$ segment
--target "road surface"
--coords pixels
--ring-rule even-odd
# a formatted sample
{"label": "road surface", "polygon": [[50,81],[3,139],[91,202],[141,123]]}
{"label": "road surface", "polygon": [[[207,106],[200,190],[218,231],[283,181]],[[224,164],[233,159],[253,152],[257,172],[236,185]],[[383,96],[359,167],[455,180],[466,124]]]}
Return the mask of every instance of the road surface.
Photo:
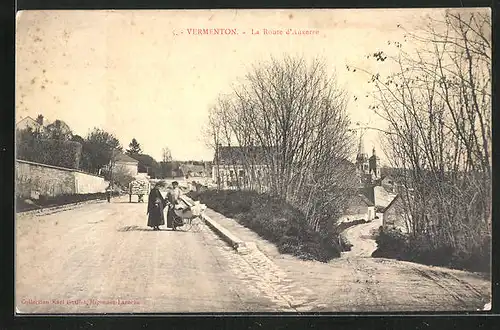
{"label": "road surface", "polygon": [[[332,260],[328,263],[299,260],[292,256],[280,254],[274,245],[260,238],[253,232],[211,210],[206,211],[209,216],[223,225],[249,244],[249,254],[241,255],[236,253],[207,228],[200,232],[151,231],[146,225],[146,203],[128,203],[128,195],[108,203],[90,203],[67,210],[38,216],[21,216],[16,219],[16,305],[19,313],[126,313],[157,312],[161,313],[208,312],[307,312],[432,311],[479,310],[490,300],[490,280],[476,274],[380,258],[359,257],[372,248],[357,249],[353,240],[353,255]],[[357,233],[364,237],[365,229],[352,227],[351,233]]]}
{"label": "road surface", "polygon": [[128,195],[108,203],[87,204],[73,209],[44,216],[21,217],[16,220],[16,306],[20,313],[53,313],[150,312],[172,313],[181,312],[231,312],[288,310],[290,306],[266,297],[254,279],[255,272],[245,266],[246,262],[208,229],[198,232],[151,231],[146,225],[146,203],[128,203]]}
{"label": "road surface", "polygon": [[374,239],[374,235],[378,229],[382,224],[382,217],[375,219],[370,222],[353,226],[346,229],[343,234],[350,244],[352,244],[351,250],[342,253],[342,257],[371,257],[371,254],[377,249],[377,245]]}

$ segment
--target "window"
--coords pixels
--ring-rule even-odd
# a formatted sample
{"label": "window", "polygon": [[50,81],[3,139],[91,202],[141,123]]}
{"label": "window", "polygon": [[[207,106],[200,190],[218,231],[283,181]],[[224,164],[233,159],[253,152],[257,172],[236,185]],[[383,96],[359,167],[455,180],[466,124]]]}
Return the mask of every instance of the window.
{"label": "window", "polygon": [[245,171],[243,170],[239,170],[239,175],[240,177],[244,177],[245,173]]}

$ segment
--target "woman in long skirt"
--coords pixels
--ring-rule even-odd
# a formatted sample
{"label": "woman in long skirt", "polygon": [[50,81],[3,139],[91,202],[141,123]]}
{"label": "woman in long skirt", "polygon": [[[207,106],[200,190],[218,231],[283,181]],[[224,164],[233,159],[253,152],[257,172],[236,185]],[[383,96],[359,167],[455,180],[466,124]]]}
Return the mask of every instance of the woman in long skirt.
{"label": "woman in long skirt", "polygon": [[148,221],[147,225],[155,230],[160,230],[159,226],[165,224],[164,217],[164,209],[166,205],[166,202],[158,188],[164,185],[159,181],[150,192],[148,199],[148,207],[147,211],[148,217]]}

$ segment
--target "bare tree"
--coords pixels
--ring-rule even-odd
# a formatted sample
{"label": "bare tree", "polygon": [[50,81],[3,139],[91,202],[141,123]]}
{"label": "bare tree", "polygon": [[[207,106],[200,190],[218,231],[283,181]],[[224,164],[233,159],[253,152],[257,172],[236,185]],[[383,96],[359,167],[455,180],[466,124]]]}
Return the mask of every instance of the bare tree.
{"label": "bare tree", "polygon": [[390,56],[381,51],[370,55],[380,62],[391,63],[397,67],[396,71],[386,77],[377,74],[369,73],[375,88],[373,109],[388,122],[390,134],[385,135],[386,150],[393,167],[402,169],[402,180],[407,189],[401,192],[406,210],[408,228],[415,238],[422,239],[432,247],[448,246],[458,251],[469,252],[481,245],[490,234],[491,196],[491,22],[489,15],[477,11],[463,12],[449,10],[441,20],[430,18],[424,30],[418,33],[406,33],[405,40],[413,46],[413,51],[405,51],[402,42],[388,42],[397,48],[396,56]]}
{"label": "bare tree", "polygon": [[[351,154],[354,144],[348,129],[350,123],[346,110],[347,94],[343,89],[339,88],[334,76],[328,76],[325,62],[317,59],[308,62],[302,58],[286,56],[280,59],[273,58],[268,62],[255,65],[245,78],[244,82],[234,87],[232,94],[221,96],[212,113],[217,120],[218,140],[228,146],[239,146],[233,159],[242,159],[246,173],[249,173],[250,181],[241,185],[254,189],[267,187],[270,193],[293,203],[307,214],[311,226],[318,230],[328,225],[329,221],[337,219],[343,200],[355,181],[355,167],[348,166],[346,160]],[[257,165],[262,165],[264,175],[256,173]]]}
{"label": "bare tree", "polygon": [[172,161],[172,157],[170,149],[168,147],[164,147],[162,150],[162,159],[164,163],[166,163]]}

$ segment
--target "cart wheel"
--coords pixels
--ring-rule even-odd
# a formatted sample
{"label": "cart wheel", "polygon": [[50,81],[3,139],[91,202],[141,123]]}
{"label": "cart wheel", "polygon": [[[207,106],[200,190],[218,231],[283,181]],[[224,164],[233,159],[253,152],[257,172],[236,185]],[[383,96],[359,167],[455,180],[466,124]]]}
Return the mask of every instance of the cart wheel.
{"label": "cart wheel", "polygon": [[182,231],[189,231],[191,230],[193,226],[192,225],[192,221],[189,219],[182,219],[183,225],[179,227]]}
{"label": "cart wheel", "polygon": [[191,219],[191,224],[192,226],[191,231],[195,232],[199,232],[199,231],[203,230],[203,224],[202,220],[198,217]]}

